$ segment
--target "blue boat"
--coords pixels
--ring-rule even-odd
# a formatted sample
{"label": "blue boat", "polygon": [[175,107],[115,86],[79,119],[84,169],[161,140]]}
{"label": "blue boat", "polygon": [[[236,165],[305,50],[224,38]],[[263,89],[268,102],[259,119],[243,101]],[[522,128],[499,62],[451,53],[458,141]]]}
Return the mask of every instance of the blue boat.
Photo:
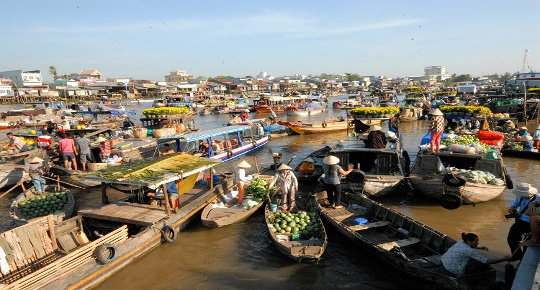
{"label": "blue boat", "polygon": [[[219,160],[226,162],[241,156],[258,149],[267,144],[269,139],[265,134],[259,135],[256,127],[245,125],[235,125],[196,132],[186,134],[160,137],[157,141],[158,146],[161,144],[175,142],[177,152],[185,152],[188,154],[197,155],[199,150],[199,140],[203,141],[207,147],[207,151],[203,156]],[[218,140],[219,147],[211,142]]]}

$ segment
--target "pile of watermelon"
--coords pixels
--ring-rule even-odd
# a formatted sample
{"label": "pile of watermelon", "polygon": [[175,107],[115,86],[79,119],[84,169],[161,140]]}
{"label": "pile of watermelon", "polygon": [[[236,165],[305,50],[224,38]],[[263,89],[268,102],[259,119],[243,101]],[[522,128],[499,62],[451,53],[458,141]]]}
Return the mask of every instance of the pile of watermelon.
{"label": "pile of watermelon", "polygon": [[18,203],[18,207],[24,217],[30,219],[47,215],[52,214],[59,214],[62,212],[65,205],[68,201],[67,192],[54,192],[44,195],[39,195],[20,202]]}
{"label": "pile of watermelon", "polygon": [[316,214],[313,212],[299,211],[295,213],[278,213],[274,216],[269,216],[270,222],[273,218],[273,231],[277,234],[284,234],[288,233],[297,234],[301,234],[305,238],[313,235],[318,233],[321,226],[318,221]]}

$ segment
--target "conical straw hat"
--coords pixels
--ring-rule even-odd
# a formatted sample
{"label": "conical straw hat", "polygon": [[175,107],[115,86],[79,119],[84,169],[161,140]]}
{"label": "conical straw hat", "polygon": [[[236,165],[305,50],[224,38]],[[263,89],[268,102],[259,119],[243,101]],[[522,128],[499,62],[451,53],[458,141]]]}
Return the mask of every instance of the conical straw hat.
{"label": "conical straw hat", "polygon": [[238,167],[245,168],[249,168],[252,166],[249,163],[244,160],[245,161],[240,162],[237,166]]}
{"label": "conical straw hat", "polygon": [[39,163],[44,161],[44,160],[38,157],[35,157],[29,160],[31,161],[28,162],[33,163]]}
{"label": "conical straw hat", "polygon": [[323,159],[323,163],[327,164],[328,165],[334,165],[338,164],[340,160],[336,156],[330,155]]}
{"label": "conical straw hat", "polygon": [[309,157],[303,160],[306,162],[309,162],[314,163],[314,160],[311,158]]}
{"label": "conical straw hat", "polygon": [[289,166],[285,164],[281,164],[281,166],[277,169],[280,170],[289,170],[292,168],[290,167]]}

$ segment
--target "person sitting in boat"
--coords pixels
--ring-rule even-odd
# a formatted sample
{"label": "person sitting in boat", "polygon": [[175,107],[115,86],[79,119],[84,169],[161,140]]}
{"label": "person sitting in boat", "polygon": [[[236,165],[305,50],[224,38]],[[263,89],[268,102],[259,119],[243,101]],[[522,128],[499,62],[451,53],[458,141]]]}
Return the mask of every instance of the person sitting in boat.
{"label": "person sitting in boat", "polygon": [[127,128],[132,127],[136,125],[128,118],[130,117],[126,117],[123,122],[122,128],[123,127]]}
{"label": "person sitting in boat", "polygon": [[520,139],[519,139],[523,148],[522,151],[537,152],[537,151],[533,146],[533,137],[529,135],[524,135],[526,136],[521,136]]}
{"label": "person sitting in boat", "polygon": [[106,163],[107,157],[108,159],[111,153],[111,146],[109,141],[103,137],[98,137],[96,141],[99,145],[101,161]]}
{"label": "person sitting in boat", "polygon": [[164,144],[159,153],[160,156],[168,155],[176,153],[174,149],[170,147],[170,144],[166,144],[168,143]]}
{"label": "person sitting in boat", "polygon": [[198,151],[193,155],[198,156],[203,156],[207,154],[208,152],[208,146],[202,141],[204,140],[199,140],[199,144]]}
{"label": "person sitting in boat", "polygon": [[60,133],[65,133],[66,131],[71,129],[71,127],[70,123],[66,120],[65,121],[65,116],[62,116],[61,118],[62,120],[60,124],[59,129]]}
{"label": "person sitting in boat", "polygon": [[374,148],[379,149],[386,148],[387,141],[386,140],[385,134],[381,131],[383,129],[379,125],[375,125],[371,127],[371,128],[366,141],[365,140],[366,146],[366,148]]}
{"label": "person sitting in boat", "polygon": [[304,159],[303,163],[301,164],[299,168],[299,172],[304,175],[308,175],[312,174],[315,170],[315,166],[314,161],[312,158],[308,157],[309,158]]}
{"label": "person sitting in boat", "polygon": [[214,153],[217,154],[221,153],[222,152],[222,148],[220,143],[219,140],[212,140],[211,143],[212,148]]}
{"label": "person sitting in boat", "polygon": [[33,186],[36,191],[36,194],[40,195],[45,193],[46,182],[43,176],[45,169],[43,165],[44,160],[38,157],[33,157],[35,158],[30,159],[29,164],[25,168],[25,170],[29,175],[33,183]]}
{"label": "person sitting in boat", "polygon": [[487,269],[487,264],[494,264],[510,260],[512,256],[508,255],[501,258],[491,259],[488,258],[475,251],[474,249],[479,249],[488,251],[488,247],[479,247],[479,237],[473,233],[461,233],[462,240],[455,243],[447,252],[442,255],[441,260],[444,268],[458,277],[461,277],[465,275],[479,273]]}
{"label": "person sitting in boat", "polygon": [[502,126],[501,127],[501,131],[504,132],[510,132],[514,130],[516,128],[514,122],[511,121],[513,120],[506,120]]}
{"label": "person sitting in boat", "polygon": [[[172,209],[178,208],[179,204],[179,192],[176,186],[176,181],[172,181],[166,184],[167,193],[169,198],[169,203]],[[161,191],[149,191],[146,195],[149,204],[154,206],[158,204],[158,200],[165,200]]]}
{"label": "person sitting in boat", "polygon": [[517,135],[518,133],[520,137],[530,135],[528,131],[527,127],[523,126],[522,127],[521,126],[517,132]]}
{"label": "person sitting in boat", "polygon": [[295,206],[295,194],[298,189],[298,182],[296,176],[290,170],[292,168],[285,164],[281,164],[276,173],[270,182],[267,189],[267,193],[276,184],[281,189],[281,193],[282,211],[287,212],[294,210]]}
{"label": "person sitting in boat", "polygon": [[30,149],[22,140],[22,139],[14,135],[12,132],[9,132],[5,135],[10,139],[8,143],[8,144],[5,149],[13,149],[15,154],[21,152],[29,151]]}

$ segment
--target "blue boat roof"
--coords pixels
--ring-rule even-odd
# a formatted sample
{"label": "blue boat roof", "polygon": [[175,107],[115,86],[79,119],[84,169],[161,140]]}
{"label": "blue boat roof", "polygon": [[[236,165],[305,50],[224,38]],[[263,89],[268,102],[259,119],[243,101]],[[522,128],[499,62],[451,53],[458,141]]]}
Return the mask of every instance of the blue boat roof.
{"label": "blue boat roof", "polygon": [[244,125],[236,125],[232,126],[229,126],[196,132],[186,134],[160,137],[157,142],[160,143],[179,139],[188,142],[194,141],[211,137],[224,135],[232,133],[240,132],[245,131],[252,128],[250,126]]}

